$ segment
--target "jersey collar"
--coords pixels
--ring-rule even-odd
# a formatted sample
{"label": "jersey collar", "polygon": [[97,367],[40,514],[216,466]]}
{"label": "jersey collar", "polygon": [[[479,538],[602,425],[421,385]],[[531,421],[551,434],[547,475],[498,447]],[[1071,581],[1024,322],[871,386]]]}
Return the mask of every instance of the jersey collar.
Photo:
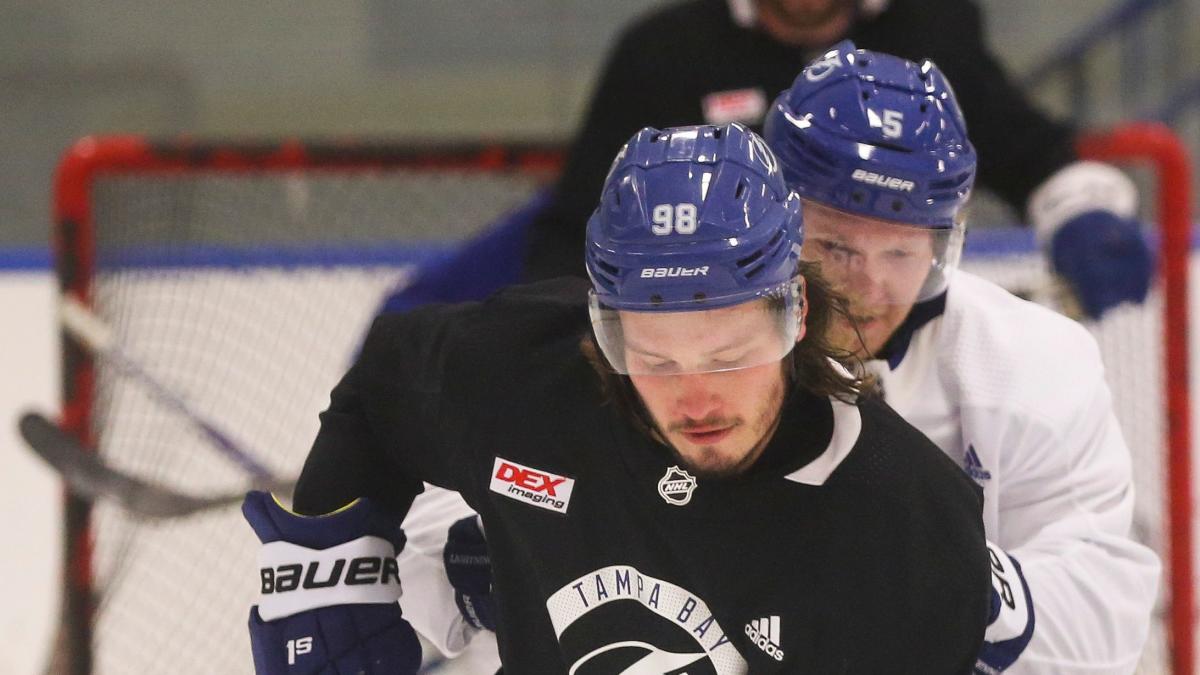
{"label": "jersey collar", "polygon": [[873,358],[887,361],[889,368],[893,370],[898,367],[905,355],[915,332],[926,324],[944,313],[946,301],[946,291],[928,300],[915,304],[902,323],[879,351]]}

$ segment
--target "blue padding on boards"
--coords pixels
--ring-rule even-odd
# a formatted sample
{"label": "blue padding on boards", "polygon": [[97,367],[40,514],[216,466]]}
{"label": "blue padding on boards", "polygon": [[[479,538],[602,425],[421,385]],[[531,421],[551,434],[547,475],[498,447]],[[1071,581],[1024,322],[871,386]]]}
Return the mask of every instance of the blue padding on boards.
{"label": "blue padding on boards", "polygon": [[[482,299],[503,287],[517,282],[520,278],[523,267],[530,224],[549,202],[549,191],[544,189],[519,208],[502,218],[457,250],[453,256],[424,265],[412,283],[396,291],[385,300],[380,313],[404,312],[425,304],[458,302]],[[579,253],[582,268],[583,254],[582,249]]]}
{"label": "blue padding on boards", "polygon": [[0,248],[0,271],[42,271],[50,269],[52,265],[52,256],[49,248],[44,246],[38,247],[14,247]]}

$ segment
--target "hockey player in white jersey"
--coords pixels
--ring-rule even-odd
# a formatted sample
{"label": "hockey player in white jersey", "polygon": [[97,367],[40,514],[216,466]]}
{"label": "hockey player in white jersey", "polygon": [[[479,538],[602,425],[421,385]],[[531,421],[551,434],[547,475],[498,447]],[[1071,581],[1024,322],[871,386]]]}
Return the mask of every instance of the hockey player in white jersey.
{"label": "hockey player in white jersey", "polygon": [[1146,639],[1160,570],[1155,554],[1129,537],[1134,502],[1129,451],[1116,421],[1096,343],[1080,325],[956,268],[962,245],[962,212],[976,161],[950,87],[932,62],[917,63],[858,49],[848,42],[837,45],[805,70],[774,103],[764,135],[779,158],[789,185],[804,197],[809,235],[803,250],[850,300],[855,325],[843,324],[841,345],[857,353],[880,379],[888,402],[955,460],[985,490],[985,525],[999,565],[1019,564],[1032,606],[1001,602],[977,668],[980,672],[1043,673],[1133,673]]}
{"label": "hockey player in white jersey", "polygon": [[[774,103],[765,132],[791,186],[804,197],[809,234],[803,250],[850,299],[855,325],[843,324],[840,342],[880,378],[887,401],[958,463],[985,490],[985,524],[993,548],[997,603],[976,672],[1094,674],[1134,672],[1147,637],[1160,571],[1156,554],[1129,538],[1133,501],[1129,452],[1116,421],[1097,345],[1080,325],[957,268],[963,237],[962,213],[974,176],[976,158],[952,92],[936,66],[858,49],[846,41],[813,62]],[[487,571],[470,552],[483,551],[483,535],[466,518],[451,531],[445,558],[463,614],[452,622],[488,627]],[[448,521],[467,512],[415,508],[411,519]]]}

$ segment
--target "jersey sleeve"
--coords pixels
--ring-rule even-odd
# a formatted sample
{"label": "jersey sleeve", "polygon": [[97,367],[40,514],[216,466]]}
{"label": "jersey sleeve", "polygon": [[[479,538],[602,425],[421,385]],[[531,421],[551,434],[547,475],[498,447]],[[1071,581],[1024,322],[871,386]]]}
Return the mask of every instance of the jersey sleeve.
{"label": "jersey sleeve", "polygon": [[[1098,347],[1080,325],[1030,305],[1018,323],[1016,314],[995,313],[973,324],[971,336],[961,336],[957,343],[979,350],[972,354],[956,354],[965,370],[971,363],[985,365],[964,375],[961,415],[965,443],[973,444],[983,457],[997,457],[999,489],[988,497],[995,500],[997,531],[990,537],[1021,565],[1036,613],[1032,639],[1009,673],[1061,672],[1068,673],[1133,672],[1146,639],[1160,571],[1157,555],[1129,537],[1134,504],[1129,451],[1114,415]],[[1036,344],[1038,349],[1016,350],[1014,345]],[[986,304],[997,299],[976,298]]]}
{"label": "jersey sleeve", "polygon": [[432,307],[405,314],[384,315],[375,321],[353,366],[333,389],[328,408],[320,414],[321,425],[295,489],[294,502],[297,512],[310,514],[329,513],[360,497],[369,497],[400,519],[407,513],[414,497],[422,491],[422,480],[456,490],[462,474],[470,465],[445,432],[449,426],[442,403],[447,356],[454,348],[457,319],[455,308]]}
{"label": "jersey sleeve", "polygon": [[[1035,607],[1036,626],[1031,641],[1011,673],[1043,673],[1048,666],[1074,665],[1060,672],[1091,673],[1104,664],[1120,664],[1114,672],[1133,672],[1145,642],[1159,574],[1159,563],[1153,552],[1129,538],[1133,501],[1128,452],[1112,412],[1106,384],[1093,380],[1080,388],[1076,410],[1067,412],[1056,422],[1046,419],[1027,425],[1017,422],[995,430],[995,442],[1022,450],[1011,454],[1012,463],[1000,472],[1008,478],[999,504],[1000,546],[1021,564]],[[1003,420],[983,409],[964,412],[964,418],[977,415],[990,418],[978,425],[1003,424]]]}
{"label": "jersey sleeve", "polygon": [[480,631],[464,621],[455,601],[454,590],[447,576],[443,559],[448,530],[455,521],[475,513],[458,494],[427,484],[425,491],[416,498],[403,524],[409,543],[398,559],[401,578],[406,581],[406,594],[400,599],[405,616],[419,633],[430,641],[439,652],[450,658],[459,656]]}

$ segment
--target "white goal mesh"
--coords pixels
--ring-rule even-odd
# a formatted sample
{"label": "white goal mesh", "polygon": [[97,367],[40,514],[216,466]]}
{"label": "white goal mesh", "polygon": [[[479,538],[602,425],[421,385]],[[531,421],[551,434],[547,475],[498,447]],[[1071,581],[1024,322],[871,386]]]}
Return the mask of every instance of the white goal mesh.
{"label": "white goal mesh", "polygon": [[[297,476],[332,387],[348,365],[383,298],[408,280],[417,262],[431,260],[528,201],[547,176],[545,168],[506,161],[495,151],[426,151],[417,159],[406,149],[350,152],[346,147],[326,150],[338,157],[294,160],[284,169],[259,160],[250,150],[232,147],[164,168],[163,149],[145,148],[145,164],[97,172],[87,185],[90,223],[63,226],[76,235],[63,259],[85,260],[90,254],[71,247],[89,247],[95,256],[85,290],[94,312],[112,328],[119,348],[189,406],[282,477]],[[65,656],[70,672],[121,673],[251,673],[246,620],[255,592],[256,540],[235,506],[172,520],[143,521],[101,500],[92,511],[91,590],[96,600],[88,655]],[[96,358],[89,376],[83,360],[68,355],[68,419],[73,411],[110,465],[191,494],[221,494],[244,489],[248,476],[214,448],[192,422],[157,401],[147,387]],[[209,160],[240,152],[249,159],[229,170]],[[79,276],[65,271],[68,289],[80,293]]]}

